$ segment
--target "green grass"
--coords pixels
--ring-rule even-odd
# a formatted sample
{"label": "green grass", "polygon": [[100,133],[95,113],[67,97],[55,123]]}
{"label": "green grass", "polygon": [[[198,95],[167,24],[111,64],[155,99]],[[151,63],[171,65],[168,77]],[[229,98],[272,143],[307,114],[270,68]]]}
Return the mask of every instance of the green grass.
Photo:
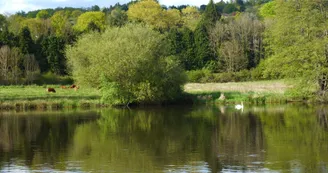
{"label": "green grass", "polygon": [[[73,89],[61,89],[59,85],[51,85],[37,86],[35,85],[25,86],[0,86],[0,109],[50,109],[73,108],[82,108],[86,107],[87,108],[92,107],[101,106],[100,99],[101,95],[99,90],[92,88],[85,88],[81,87],[80,89],[76,91]],[[56,93],[48,93],[45,89],[49,87],[55,88]]]}
{"label": "green grass", "polygon": [[[59,85],[48,85],[40,86],[34,85],[24,86],[17,85],[15,86],[0,86],[0,109],[6,109],[27,110],[31,109],[42,110],[56,110],[64,108],[92,108],[106,106],[100,102],[101,94],[99,90],[94,88],[86,88],[82,87],[76,91],[73,89],[61,89]],[[185,84],[185,93],[176,103],[182,102],[200,104],[208,103],[215,104],[233,104],[242,102],[252,104],[262,104],[285,103],[293,99],[288,97],[285,93],[287,89],[292,87],[290,85],[286,85],[283,81],[261,81],[257,82],[222,83],[207,83],[203,84],[195,83]],[[55,88],[56,93],[47,93],[45,89],[49,87]],[[222,101],[218,99],[223,92],[227,100]]]}

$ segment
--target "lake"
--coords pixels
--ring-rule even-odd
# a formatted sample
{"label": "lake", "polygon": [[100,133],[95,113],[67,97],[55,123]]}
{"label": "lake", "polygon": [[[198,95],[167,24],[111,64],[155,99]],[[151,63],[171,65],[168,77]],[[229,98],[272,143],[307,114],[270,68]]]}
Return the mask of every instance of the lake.
{"label": "lake", "polygon": [[168,172],[275,172],[328,172],[328,106],[286,105],[276,105],[261,107],[253,107],[245,105],[244,110],[235,110],[233,106],[208,106],[135,108],[131,109],[108,109],[71,111],[27,112],[0,112],[0,172],[126,172]]}

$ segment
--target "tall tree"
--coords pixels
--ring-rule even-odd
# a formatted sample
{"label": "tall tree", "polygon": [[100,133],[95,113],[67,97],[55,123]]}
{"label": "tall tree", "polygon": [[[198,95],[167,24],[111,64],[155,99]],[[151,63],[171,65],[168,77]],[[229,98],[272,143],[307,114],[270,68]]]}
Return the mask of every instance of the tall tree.
{"label": "tall tree", "polygon": [[51,36],[47,38],[42,42],[42,47],[43,53],[47,58],[50,70],[52,72],[59,75],[66,74],[66,67],[65,48],[65,40],[60,37]]}
{"label": "tall tree", "polygon": [[315,1],[311,0],[293,1],[277,0],[275,7],[276,14],[274,18],[274,22],[266,31],[266,42],[268,46],[266,48],[269,52],[269,58],[265,61],[266,68],[264,74],[271,77],[288,77],[301,79],[302,82],[299,89],[310,91],[311,87],[316,86],[318,90],[320,90],[325,93],[328,89],[328,41],[327,30],[328,22],[327,18],[328,6],[323,0]]}
{"label": "tall tree", "polygon": [[196,54],[197,64],[198,68],[202,68],[210,65],[217,61],[217,58],[214,51],[212,50],[210,46],[209,35],[209,31],[221,17],[220,13],[218,12],[213,0],[210,0],[209,4],[207,5],[203,14],[202,13],[202,18],[197,27],[195,31],[195,38]]}
{"label": "tall tree", "polygon": [[31,37],[31,35],[30,31],[28,27],[24,27],[21,31],[18,38],[19,38],[19,47],[22,53],[25,54],[33,54],[34,43]]}

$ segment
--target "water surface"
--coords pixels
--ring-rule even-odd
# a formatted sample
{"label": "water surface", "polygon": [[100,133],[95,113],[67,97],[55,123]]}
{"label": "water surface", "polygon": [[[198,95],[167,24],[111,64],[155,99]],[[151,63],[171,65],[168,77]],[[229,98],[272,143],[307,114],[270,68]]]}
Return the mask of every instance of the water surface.
{"label": "water surface", "polygon": [[0,112],[0,172],[147,172],[151,173],[160,172],[308,172],[328,172],[328,107],[322,106],[287,105],[259,107],[250,107],[245,105],[245,110],[236,110],[232,107],[214,106],[188,107],[176,107],[125,109],[104,109],[91,111],[55,112],[26,112],[22,113],[6,112]]}

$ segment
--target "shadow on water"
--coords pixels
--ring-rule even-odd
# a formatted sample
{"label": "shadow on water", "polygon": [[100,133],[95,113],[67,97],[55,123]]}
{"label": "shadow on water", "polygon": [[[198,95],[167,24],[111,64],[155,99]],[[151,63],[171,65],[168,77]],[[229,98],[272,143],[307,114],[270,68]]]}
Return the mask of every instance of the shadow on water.
{"label": "shadow on water", "polygon": [[236,111],[234,107],[212,106],[190,107],[161,107],[130,109],[102,109],[95,112],[52,113],[27,113],[27,115],[7,114],[0,114],[0,166],[3,171],[14,170],[65,171],[78,172],[103,171],[126,172],[236,172],[291,172],[295,171],[306,172],[320,172],[327,171],[328,155],[327,106],[282,105],[278,106],[254,107]]}

